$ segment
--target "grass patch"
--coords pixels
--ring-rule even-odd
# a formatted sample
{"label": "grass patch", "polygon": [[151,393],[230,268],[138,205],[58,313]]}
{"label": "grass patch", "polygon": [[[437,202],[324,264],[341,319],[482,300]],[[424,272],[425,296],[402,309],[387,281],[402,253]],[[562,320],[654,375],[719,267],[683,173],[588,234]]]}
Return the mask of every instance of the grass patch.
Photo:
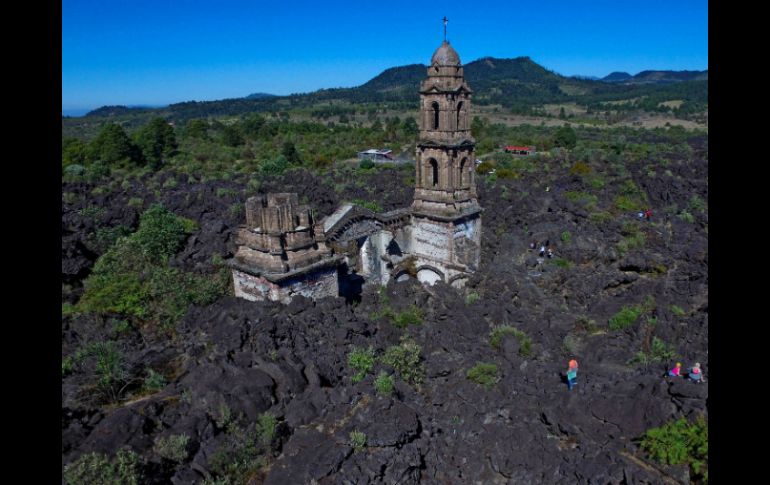
{"label": "grass patch", "polygon": [[143,482],[143,464],[140,456],[126,447],[119,450],[112,459],[103,454],[94,452],[85,454],[64,467],[63,475],[67,483],[71,485],[90,485],[94,484],[109,485],[138,485]]}
{"label": "grass patch", "polygon": [[665,342],[657,337],[653,337],[649,351],[642,350],[636,353],[634,357],[630,360],[629,364],[640,364],[646,367],[652,364],[662,363],[676,359],[676,353],[673,346],[665,343]]}
{"label": "grass patch", "polygon": [[531,353],[531,346],[532,342],[530,337],[524,332],[512,326],[507,325],[495,326],[490,333],[489,338],[490,345],[495,349],[500,349],[504,335],[512,335],[519,341],[519,356],[528,357]]}
{"label": "grass patch", "polygon": [[349,435],[350,441],[350,445],[354,450],[354,452],[359,452],[363,450],[366,446],[367,438],[366,434],[357,430],[353,430]]}
{"label": "grass patch", "polygon": [[383,212],[383,209],[378,203],[370,201],[366,201],[361,199],[355,199],[350,202],[352,203],[361,206],[373,212],[378,213]]}
{"label": "grass patch", "polygon": [[359,382],[364,379],[366,375],[372,372],[375,361],[375,353],[373,347],[370,347],[366,349],[358,349],[356,348],[348,354],[348,365],[358,372],[350,379],[354,384]]}
{"label": "grass patch", "polygon": [[392,376],[388,375],[385,371],[381,371],[375,379],[374,384],[376,390],[378,394],[388,396],[392,394],[394,390],[394,380]]}
{"label": "grass patch", "polygon": [[467,378],[472,381],[485,386],[486,388],[490,388],[498,381],[497,374],[497,366],[494,364],[481,362],[477,362],[475,366],[468,370],[466,374]]}
{"label": "grass patch", "polygon": [[609,320],[609,328],[612,330],[618,330],[626,328],[634,324],[642,313],[642,308],[638,305],[634,305],[636,306],[624,307]]}
{"label": "grass patch", "polygon": [[585,192],[577,191],[568,191],[564,194],[566,199],[574,203],[580,204],[584,206],[594,207],[598,200],[597,196]]}
{"label": "grass patch", "polygon": [[684,317],[687,313],[684,309],[676,305],[672,305],[671,304],[670,309],[673,314],[678,317]]}
{"label": "grass patch", "polygon": [[621,255],[623,255],[634,249],[639,249],[644,247],[646,243],[646,236],[640,229],[637,223],[633,222],[628,222],[623,224],[621,231],[623,237],[616,245],[617,249]]}
{"label": "grass patch", "polygon": [[423,365],[421,363],[421,348],[417,343],[406,338],[402,337],[400,345],[388,347],[381,359],[381,362],[392,367],[399,375],[402,379],[411,384],[417,384],[422,382],[425,373]]}
{"label": "grass patch", "polygon": [[563,258],[558,257],[550,260],[550,264],[552,264],[558,267],[564,268],[568,268],[571,267],[572,263],[568,260]]}

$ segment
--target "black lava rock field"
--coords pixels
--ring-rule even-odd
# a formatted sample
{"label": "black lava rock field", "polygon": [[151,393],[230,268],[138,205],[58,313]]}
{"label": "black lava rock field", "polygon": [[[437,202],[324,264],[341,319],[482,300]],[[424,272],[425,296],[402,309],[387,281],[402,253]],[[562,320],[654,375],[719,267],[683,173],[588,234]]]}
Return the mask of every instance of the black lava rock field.
{"label": "black lava rock field", "polygon": [[[119,362],[122,385],[108,396],[97,391],[104,360],[83,358],[78,368],[62,373],[62,477],[90,452],[112,464],[125,448],[136,454],[141,483],[389,484],[400,483],[490,484],[527,483],[572,484],[690,483],[692,472],[686,465],[663,465],[647,457],[639,442],[646,431],[680,418],[708,417],[708,137],[700,134],[685,140],[688,155],[670,155],[662,166],[642,157],[624,163],[574,162],[564,156],[506,178],[478,175],[477,184],[483,215],[481,266],[462,291],[441,283],[425,287],[415,280],[365,287],[360,300],[296,298],[288,305],[223,297],[206,306],[191,305],[170,335],[155,333],[118,314],[62,312],[62,358],[67,360],[95,341],[109,347]],[[386,211],[411,204],[413,171],[386,167],[371,170],[293,171],[263,180],[257,190],[249,192],[247,176],[201,182],[168,171],[102,187],[90,181],[62,182],[62,304],[74,306],[84,292],[83,284],[105,247],[105,233],[136,230],[142,210],[155,201],[198,225],[169,265],[199,274],[213,272],[212,260],[234,255],[234,234],[244,214],[232,208],[254,193],[297,192],[320,219],[345,200],[374,200]],[[706,382],[663,376],[679,360],[685,369],[700,362]],[[578,384],[569,391],[564,377],[569,359],[579,361]],[[640,220],[628,203],[636,198],[654,211],[650,221]],[[542,259],[529,246],[549,240],[555,257]],[[369,364],[351,364],[354,354],[369,356]],[[186,436],[172,454],[170,437]],[[160,384],[143,386],[154,375]]]}

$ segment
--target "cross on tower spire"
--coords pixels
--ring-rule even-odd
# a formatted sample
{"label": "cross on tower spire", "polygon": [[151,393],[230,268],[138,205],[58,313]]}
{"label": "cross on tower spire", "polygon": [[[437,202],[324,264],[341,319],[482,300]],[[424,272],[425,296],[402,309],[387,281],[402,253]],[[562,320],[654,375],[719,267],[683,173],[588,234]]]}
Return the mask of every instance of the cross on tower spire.
{"label": "cross on tower spire", "polygon": [[445,15],[443,18],[444,30],[444,41],[446,41],[446,29],[448,20]]}

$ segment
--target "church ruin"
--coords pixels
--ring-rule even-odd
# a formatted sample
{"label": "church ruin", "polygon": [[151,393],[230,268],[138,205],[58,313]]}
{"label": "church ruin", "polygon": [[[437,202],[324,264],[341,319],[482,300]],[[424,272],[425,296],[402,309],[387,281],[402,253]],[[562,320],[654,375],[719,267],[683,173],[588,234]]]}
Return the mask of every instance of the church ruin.
{"label": "church ruin", "polygon": [[231,262],[236,296],[252,300],[273,300],[288,303],[295,294],[315,298],[354,294],[365,283],[385,284],[392,278],[399,280],[412,277],[431,285],[440,280],[460,289],[479,265],[481,238],[481,208],[476,197],[474,142],[470,128],[471,90],[465,80],[459,55],[445,39],[434,53],[425,79],[420,86],[420,132],[416,150],[414,201],[410,207],[379,214],[353,204],[344,204],[327,217],[315,222],[310,207],[299,205],[297,194],[273,194],[249,198],[246,204],[246,225],[240,227],[236,239],[239,248]]}

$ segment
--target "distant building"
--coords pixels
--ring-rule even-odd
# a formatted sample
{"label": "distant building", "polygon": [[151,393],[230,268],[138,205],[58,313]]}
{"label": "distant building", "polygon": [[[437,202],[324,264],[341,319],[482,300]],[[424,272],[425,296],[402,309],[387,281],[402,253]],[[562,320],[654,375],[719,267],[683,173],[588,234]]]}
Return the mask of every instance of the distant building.
{"label": "distant building", "polygon": [[503,149],[506,153],[510,153],[516,155],[532,155],[536,153],[536,150],[534,146],[507,146]]}
{"label": "distant building", "polygon": [[374,149],[370,149],[364,151],[358,152],[358,156],[359,160],[371,160],[375,162],[388,162],[393,161],[392,150],[388,149],[384,149],[378,150]]}

